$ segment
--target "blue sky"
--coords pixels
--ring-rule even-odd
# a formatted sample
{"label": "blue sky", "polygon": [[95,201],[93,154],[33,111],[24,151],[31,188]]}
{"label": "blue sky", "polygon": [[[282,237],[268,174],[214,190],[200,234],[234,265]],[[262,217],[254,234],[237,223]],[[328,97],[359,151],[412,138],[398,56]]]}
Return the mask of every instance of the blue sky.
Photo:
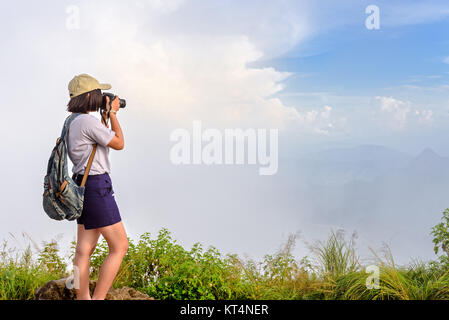
{"label": "blue sky", "polygon": [[[294,106],[300,110],[306,110],[320,104],[330,105],[335,113],[343,114],[349,118],[349,130],[340,142],[348,142],[354,144],[372,143],[388,145],[396,141],[392,146],[407,151],[416,152],[428,145],[449,156],[449,149],[444,145],[448,134],[449,107],[448,90],[449,64],[445,63],[449,50],[449,17],[447,12],[449,4],[439,1],[384,1],[359,3],[356,7],[349,4],[347,13],[336,5],[325,10],[325,21],[338,21],[333,26],[323,24],[323,31],[318,31],[283,54],[274,58],[257,61],[253,65],[259,67],[274,66],[277,70],[293,73],[285,82],[285,88],[277,94],[286,104]],[[378,136],[379,126],[372,126],[371,111],[375,111],[378,105],[375,101],[378,96],[391,98],[410,104],[406,124],[400,130],[384,131]],[[368,30],[363,23],[368,15],[363,11],[368,3],[379,5],[381,24],[379,30]],[[407,121],[420,109],[432,112],[431,120],[425,126],[421,121],[411,122]],[[357,121],[364,130],[357,129]],[[416,144],[412,144],[409,137],[413,137]],[[395,19],[397,12],[403,13]],[[330,137],[331,145],[336,141]]]}
{"label": "blue sky", "polygon": [[447,18],[440,21],[424,24],[401,26],[382,26],[380,30],[368,30],[362,27],[356,28],[352,26],[342,27],[312,39],[298,47],[293,49],[281,57],[263,62],[267,65],[271,65],[282,71],[296,72],[299,76],[289,80],[285,91],[293,91],[297,88],[309,91],[337,91],[343,94],[350,94],[356,92],[360,94],[372,94],[387,87],[418,83],[423,86],[434,86],[448,83],[449,64],[442,62],[448,55],[449,41],[448,37],[449,27],[449,22]]}

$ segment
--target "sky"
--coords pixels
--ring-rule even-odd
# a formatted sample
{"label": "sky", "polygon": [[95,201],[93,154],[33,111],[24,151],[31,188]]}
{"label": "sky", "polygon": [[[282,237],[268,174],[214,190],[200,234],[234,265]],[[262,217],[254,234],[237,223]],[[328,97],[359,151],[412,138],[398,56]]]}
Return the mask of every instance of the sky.
{"label": "sky", "polygon": [[[415,156],[428,147],[441,156],[449,156],[448,138],[449,84],[449,6],[446,1],[370,1],[358,0],[336,1],[266,1],[133,0],[129,1],[25,1],[1,2],[0,7],[2,48],[0,84],[3,101],[1,134],[4,140],[0,162],[5,183],[0,188],[4,210],[0,218],[0,238],[10,239],[10,235],[25,232],[38,242],[59,236],[62,248],[75,236],[74,223],[50,221],[41,209],[41,191],[47,160],[65,119],[68,96],[67,84],[75,74],[88,73],[112,85],[112,91],[127,100],[127,108],[119,113],[125,136],[125,151],[111,152],[112,170],[111,175],[126,228],[132,237],[147,231],[156,234],[161,227],[167,226],[186,247],[197,241],[216,246],[226,252],[248,253],[257,257],[276,249],[289,233],[301,230],[311,239],[327,237],[329,226],[312,226],[300,205],[287,203],[285,187],[294,182],[283,179],[294,174],[287,168],[279,167],[280,176],[260,177],[254,166],[174,166],[169,162],[170,132],[178,128],[191,129],[193,120],[200,120],[207,128],[279,128],[279,158],[294,160],[313,152],[333,148],[349,148],[364,145],[380,145]],[[365,24],[368,5],[376,5],[380,11],[380,29],[368,30]],[[431,244],[425,242],[419,256],[431,257]],[[376,247],[383,239],[374,235],[366,241]],[[304,248],[298,247],[296,254],[305,255]],[[367,225],[354,225],[359,229],[367,229]]]}

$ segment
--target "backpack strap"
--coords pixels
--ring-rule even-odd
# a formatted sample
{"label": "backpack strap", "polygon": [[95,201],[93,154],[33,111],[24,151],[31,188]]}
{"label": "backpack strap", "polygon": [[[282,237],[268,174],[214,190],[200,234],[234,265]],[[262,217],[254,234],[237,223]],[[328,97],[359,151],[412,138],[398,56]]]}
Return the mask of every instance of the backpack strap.
{"label": "backpack strap", "polygon": [[[67,137],[70,126],[71,122],[78,116],[81,114],[79,113],[74,113],[70,115],[69,115],[65,121],[63,129],[60,137],[57,142],[58,144],[62,141],[65,141],[67,147],[66,135]],[[97,144],[93,144],[93,149],[88,160],[87,166],[83,176],[83,178],[80,187],[84,187],[88,177],[92,164],[94,157],[96,152]]]}
{"label": "backpack strap", "polygon": [[82,181],[80,186],[83,187],[84,187],[88,177],[94,157],[95,153],[96,153],[96,149],[97,145],[93,145],[93,149],[90,155],[86,169],[84,173]]}
{"label": "backpack strap", "polygon": [[58,140],[59,142],[65,140],[69,130],[71,122],[77,117],[82,114],[80,113],[73,113],[66,118],[61,134],[60,138]]}

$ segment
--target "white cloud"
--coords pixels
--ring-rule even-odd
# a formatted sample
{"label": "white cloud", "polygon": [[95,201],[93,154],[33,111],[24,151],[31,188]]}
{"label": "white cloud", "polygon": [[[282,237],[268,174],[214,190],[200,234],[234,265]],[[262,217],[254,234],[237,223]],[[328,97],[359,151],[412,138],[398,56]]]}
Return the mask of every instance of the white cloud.
{"label": "white cloud", "polygon": [[418,121],[422,123],[428,123],[433,121],[433,111],[431,110],[415,110],[415,114],[418,118]]}
{"label": "white cloud", "polygon": [[389,126],[394,129],[402,129],[405,127],[407,120],[407,116],[410,111],[410,103],[399,100],[392,97],[381,97],[379,96],[375,98],[380,102],[380,108],[383,113],[387,115],[386,121]]}
{"label": "white cloud", "polygon": [[[247,65],[268,55],[278,54],[294,45],[308,34],[306,10],[291,11],[290,2],[277,6],[273,3],[262,6],[245,5],[236,11],[209,10],[209,15],[198,20],[196,15],[209,8],[201,1],[155,1],[134,1],[125,4],[120,1],[115,1],[106,6],[101,2],[80,4],[81,30],[53,29],[42,29],[34,24],[27,24],[21,32],[33,34],[32,40],[26,43],[17,38],[10,43],[40,63],[27,70],[27,81],[35,82],[45,73],[53,87],[66,87],[66,83],[77,73],[89,73],[103,81],[113,84],[112,90],[128,100],[127,114],[132,117],[150,123],[161,120],[170,127],[183,126],[195,119],[202,119],[208,126],[225,127],[249,126],[256,127],[292,128],[319,133],[336,130],[343,121],[332,119],[331,108],[327,106],[323,109],[299,111],[295,107],[286,105],[279,99],[272,97],[283,89],[283,82],[292,74],[269,67],[261,68],[252,68]],[[233,15],[242,15],[242,19],[237,19],[231,23],[227,20]],[[18,69],[14,63],[4,67]],[[53,107],[43,104],[42,108]]]}
{"label": "white cloud", "polygon": [[[173,0],[169,1],[153,0],[139,1],[135,0],[125,3],[118,1],[87,3],[81,5],[81,30],[69,31],[64,28],[49,28],[55,21],[41,19],[23,24],[19,34],[33,35],[27,43],[13,32],[7,40],[12,52],[25,52],[21,58],[22,63],[16,63],[12,54],[4,53],[4,67],[15,73],[27,73],[27,82],[37,83],[44,73],[53,87],[64,87],[74,74],[86,72],[113,84],[113,91],[128,99],[129,107],[126,112],[133,117],[149,121],[163,120],[171,126],[180,126],[194,119],[201,119],[210,126],[239,126],[293,128],[319,133],[338,131],[345,127],[347,120],[346,115],[337,117],[328,103],[342,111],[350,108],[338,108],[338,101],[319,101],[305,109],[302,105],[287,105],[272,95],[283,91],[284,81],[292,74],[271,68],[249,68],[249,63],[284,52],[311,35],[317,21],[318,6],[308,1],[300,2],[288,1],[280,3],[268,3],[258,7],[253,0],[244,5],[234,3],[226,7],[222,2],[206,3],[199,1]],[[397,99],[381,97],[381,109],[389,126],[400,129],[405,127],[411,110],[409,104]],[[432,116],[419,113],[424,120]],[[30,61],[27,67],[26,56]]]}
{"label": "white cloud", "polygon": [[387,117],[382,118],[382,120],[388,126],[392,129],[399,130],[403,129],[407,126],[409,122],[421,124],[427,124],[433,122],[433,111],[430,109],[423,109],[413,108],[410,102],[401,101],[392,97],[381,97],[379,96],[375,99],[379,101],[381,113]]}
{"label": "white cloud", "polygon": [[444,63],[449,64],[449,56],[447,57],[443,60]]}

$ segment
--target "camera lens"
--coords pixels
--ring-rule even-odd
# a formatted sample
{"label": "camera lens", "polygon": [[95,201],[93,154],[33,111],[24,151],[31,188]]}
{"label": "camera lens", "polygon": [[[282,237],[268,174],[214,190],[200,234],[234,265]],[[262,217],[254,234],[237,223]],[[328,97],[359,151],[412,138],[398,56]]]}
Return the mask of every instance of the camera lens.
{"label": "camera lens", "polygon": [[[103,94],[102,109],[106,109],[106,96],[110,98],[108,99],[111,101],[115,99],[116,95],[112,93],[110,93],[104,92]],[[126,106],[126,100],[124,99],[119,99],[120,103],[120,108],[125,108]]]}

